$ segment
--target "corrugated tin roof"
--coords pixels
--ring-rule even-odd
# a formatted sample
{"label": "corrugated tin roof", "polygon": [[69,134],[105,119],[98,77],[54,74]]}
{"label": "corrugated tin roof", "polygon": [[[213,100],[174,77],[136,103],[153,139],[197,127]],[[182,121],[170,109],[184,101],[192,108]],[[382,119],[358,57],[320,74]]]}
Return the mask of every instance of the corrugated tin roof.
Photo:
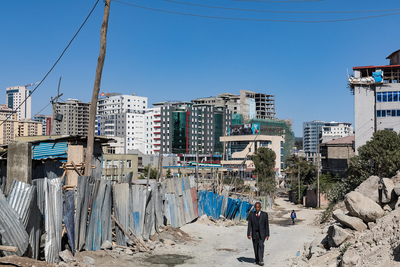
{"label": "corrugated tin roof", "polygon": [[348,136],[336,139],[323,143],[324,144],[353,144],[351,143],[355,141],[355,136],[353,135],[349,136]]}
{"label": "corrugated tin roof", "polygon": [[39,160],[37,159],[58,158],[67,158],[68,144],[67,140],[62,142],[46,142],[36,143],[32,144],[33,154],[33,159]]}

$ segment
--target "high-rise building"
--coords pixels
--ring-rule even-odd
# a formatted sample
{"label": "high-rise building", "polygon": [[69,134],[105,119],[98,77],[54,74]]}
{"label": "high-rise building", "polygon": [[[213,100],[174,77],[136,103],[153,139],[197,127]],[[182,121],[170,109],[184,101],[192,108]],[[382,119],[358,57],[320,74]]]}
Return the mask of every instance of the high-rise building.
{"label": "high-rise building", "polygon": [[[18,120],[25,119],[31,119],[31,97],[28,97],[31,92],[31,91],[26,88],[28,86],[13,86],[15,87],[10,87],[6,88],[6,103],[7,107],[13,110],[17,111],[17,117]],[[27,100],[24,102],[25,98]],[[16,109],[19,107],[19,109],[17,110]]]}
{"label": "high-rise building", "polygon": [[146,116],[145,121],[145,154],[158,154],[160,150],[161,144],[161,108],[159,107],[155,107],[153,108],[149,108],[145,115]]}
{"label": "high-rise building", "polygon": [[99,135],[124,137],[125,141],[125,154],[129,150],[137,149],[143,153],[147,152],[146,151],[145,131],[146,131],[145,125],[147,106],[148,102],[147,97],[136,96],[135,94],[129,95],[124,95],[116,93],[103,94],[99,97],[97,109],[97,113],[96,134]]}
{"label": "high-rise building", "polygon": [[219,94],[214,97],[197,98],[191,101],[195,104],[204,104],[216,106],[222,106],[226,107],[231,111],[233,115],[237,114],[241,114],[245,120],[256,118],[261,119],[276,119],[275,104],[275,96],[261,93],[256,93],[252,91],[241,90],[239,95],[228,93]]}
{"label": "high-rise building", "polygon": [[303,149],[306,156],[306,158],[314,158],[317,154],[318,149],[318,145],[322,136],[322,129],[325,123],[326,122],[322,121],[314,120],[315,121],[308,122],[304,122],[303,125]]}
{"label": "high-rise building", "polygon": [[27,119],[19,120],[17,119],[18,113],[9,108],[5,105],[0,105],[0,144],[4,145],[9,143],[15,141],[15,137],[20,136],[38,136],[42,135],[42,127],[40,122],[32,121]]}
{"label": "high-rise building", "polygon": [[310,122],[303,122],[303,148],[306,158],[311,159],[315,158],[316,154],[318,150],[318,144],[330,141],[351,135],[354,135],[352,126],[351,128],[351,123],[337,122],[327,122],[315,120]]}
{"label": "high-rise building", "polygon": [[38,114],[33,117],[33,121],[37,121],[42,123],[42,135],[50,135],[51,133],[51,120],[52,116],[50,115],[49,115]]}
{"label": "high-rise building", "polygon": [[161,138],[160,153],[167,154],[195,154],[198,148],[199,153],[216,154],[223,154],[223,146],[220,139],[229,129],[232,118],[232,113],[224,106],[217,106],[205,104],[200,104],[194,105],[190,102],[165,102],[153,104],[156,108],[160,108],[161,118],[161,124],[156,126],[160,131]]}
{"label": "high-rise building", "polygon": [[[84,103],[80,100],[74,99],[67,99],[67,102],[55,102],[55,116],[53,122],[53,134],[58,135],[88,135],[89,113],[90,103]],[[62,114],[62,119],[61,117],[57,114]]]}
{"label": "high-rise building", "polygon": [[400,50],[397,50],[387,57],[390,61],[390,65],[376,66],[367,66],[353,67],[354,75],[348,79],[351,90],[354,95],[355,135],[355,146],[357,155],[358,148],[371,139],[373,133],[380,130],[389,129],[398,132],[400,131]]}

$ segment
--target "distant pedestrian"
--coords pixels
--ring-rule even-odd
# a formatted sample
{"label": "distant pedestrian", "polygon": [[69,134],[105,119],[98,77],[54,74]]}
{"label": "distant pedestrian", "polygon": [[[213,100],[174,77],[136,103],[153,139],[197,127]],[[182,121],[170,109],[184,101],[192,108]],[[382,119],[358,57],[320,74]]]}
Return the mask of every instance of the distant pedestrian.
{"label": "distant pedestrian", "polygon": [[297,218],[296,214],[294,210],[292,210],[291,215],[292,223],[294,226],[295,222],[296,217]]}
{"label": "distant pedestrian", "polygon": [[248,221],[247,235],[248,239],[252,239],[255,256],[255,264],[264,265],[263,259],[264,253],[264,241],[269,239],[269,229],[268,214],[261,211],[261,203],[257,202],[255,205],[255,210],[249,214]]}

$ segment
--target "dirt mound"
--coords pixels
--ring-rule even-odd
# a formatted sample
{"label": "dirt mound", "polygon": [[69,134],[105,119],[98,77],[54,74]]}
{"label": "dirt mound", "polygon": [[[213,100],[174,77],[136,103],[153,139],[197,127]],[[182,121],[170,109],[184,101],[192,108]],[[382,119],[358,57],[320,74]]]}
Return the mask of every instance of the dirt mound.
{"label": "dirt mound", "polygon": [[58,265],[54,264],[48,263],[44,261],[40,261],[24,257],[12,256],[8,256],[6,257],[1,257],[0,260],[0,266],[11,266],[30,267],[34,266],[37,267],[53,267]]}
{"label": "dirt mound", "polygon": [[192,238],[185,232],[178,228],[176,228],[169,226],[165,226],[164,228],[163,226],[163,231],[159,233],[157,233],[150,237],[150,240],[155,241],[162,239],[164,240],[167,239],[174,241],[176,243],[182,243],[190,241],[192,241]]}

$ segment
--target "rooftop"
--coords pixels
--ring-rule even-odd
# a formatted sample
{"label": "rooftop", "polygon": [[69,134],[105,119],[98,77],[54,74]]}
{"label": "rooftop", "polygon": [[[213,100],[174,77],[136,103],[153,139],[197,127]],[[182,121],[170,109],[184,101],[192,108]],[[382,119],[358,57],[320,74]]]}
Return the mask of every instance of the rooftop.
{"label": "rooftop", "polygon": [[340,138],[330,141],[323,143],[324,144],[332,145],[347,144],[352,144],[355,140],[355,136],[353,135],[349,136],[348,136]]}

